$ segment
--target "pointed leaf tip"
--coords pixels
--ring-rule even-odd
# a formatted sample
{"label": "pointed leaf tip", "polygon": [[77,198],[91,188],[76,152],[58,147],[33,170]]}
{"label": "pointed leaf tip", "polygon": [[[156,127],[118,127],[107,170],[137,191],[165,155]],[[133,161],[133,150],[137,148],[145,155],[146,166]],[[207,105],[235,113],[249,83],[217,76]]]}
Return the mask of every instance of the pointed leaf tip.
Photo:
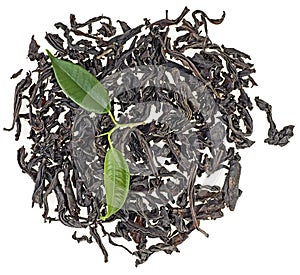
{"label": "pointed leaf tip", "polygon": [[110,148],[106,154],[104,164],[104,183],[106,195],[107,212],[105,216],[99,217],[103,220],[105,220],[120,210],[123,206],[126,200],[128,194],[130,181],[130,172],[126,161],[122,153],[118,150],[114,148]]}
{"label": "pointed leaf tip", "polygon": [[108,113],[110,110],[110,99],[108,94],[106,90],[96,77],[82,67],[78,65],[71,62],[62,60],[55,57],[52,54],[48,49],[46,51],[51,61],[55,76],[58,83],[66,95],[81,107],[86,110],[91,112],[100,113],[98,114]]}

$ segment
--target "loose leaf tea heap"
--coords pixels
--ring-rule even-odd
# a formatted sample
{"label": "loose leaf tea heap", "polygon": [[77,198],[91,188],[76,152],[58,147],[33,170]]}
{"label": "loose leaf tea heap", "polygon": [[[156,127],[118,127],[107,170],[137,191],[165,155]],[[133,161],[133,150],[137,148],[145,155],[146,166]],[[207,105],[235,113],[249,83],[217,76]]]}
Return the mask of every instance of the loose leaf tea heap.
{"label": "loose leaf tea heap", "polygon": [[[45,221],[59,221],[68,227],[88,229],[87,235],[78,237],[76,231],[72,237],[78,241],[97,242],[107,262],[108,254],[99,233],[103,234],[110,244],[120,247],[137,257],[136,265],[143,263],[155,252],[162,251],[168,254],[178,250],[178,245],[185,241],[195,229],[209,236],[201,227],[200,220],[213,220],[223,216],[222,210],[226,207],[233,211],[241,194],[239,187],[241,168],[238,150],[252,146],[254,142],[250,138],[253,131],[253,122],[250,113],[254,105],[244,89],[257,85],[252,76],[255,71],[249,55],[233,48],[217,45],[208,35],[208,24],[221,24],[225,17],[225,12],[220,19],[211,19],[200,9],[189,14],[189,9],[185,8],[177,19],[164,18],[154,22],[144,18],[144,23],[132,28],[124,21],[117,21],[119,26],[114,26],[111,19],[105,16],[95,17],[83,23],[78,23],[74,15],[70,15],[70,26],[60,23],[55,23],[58,33],[47,33],[45,39],[57,51],[51,58],[57,66],[55,75],[49,59],[32,36],[28,54],[29,59],[37,63],[37,68],[25,76],[17,85],[15,91],[13,121],[11,131],[16,125],[16,140],[20,139],[21,123],[28,123],[30,127],[29,138],[33,144],[28,150],[23,146],[18,151],[18,162],[23,172],[28,174],[35,183],[31,201],[44,209],[43,217]],[[72,79],[86,84],[84,79],[77,78],[77,73],[87,69],[92,75],[89,90],[98,85],[97,102],[83,98],[73,101],[61,89],[57,80],[58,74],[64,74],[63,67],[69,64],[66,60],[78,64]],[[278,131],[272,117],[271,105],[255,97],[256,106],[266,113],[270,125],[266,144],[285,146],[293,135],[293,126],[289,125]],[[127,125],[133,125],[127,122],[137,121],[145,123],[115,131],[112,137],[115,148],[111,146],[110,134],[116,124],[113,117]],[[117,183],[123,185],[130,190],[125,196],[113,196],[115,179],[117,175],[124,180]],[[220,172],[226,173],[220,187],[216,181],[213,186],[202,180]],[[99,105],[105,111],[97,112],[98,102],[107,103],[108,99],[101,101],[106,95],[100,90],[104,87],[109,92],[110,105]],[[21,69],[11,77],[15,78],[23,74]],[[54,199],[55,209],[48,202]],[[114,202],[123,208],[114,208]],[[104,186],[106,178],[110,185]]]}

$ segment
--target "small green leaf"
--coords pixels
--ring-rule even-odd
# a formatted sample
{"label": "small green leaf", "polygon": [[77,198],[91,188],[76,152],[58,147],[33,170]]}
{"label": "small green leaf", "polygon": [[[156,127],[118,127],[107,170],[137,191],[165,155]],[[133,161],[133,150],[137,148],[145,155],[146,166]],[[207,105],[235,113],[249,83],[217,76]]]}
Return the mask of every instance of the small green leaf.
{"label": "small green leaf", "polygon": [[50,58],[57,81],[60,86],[67,96],[68,96],[81,107],[86,110],[91,112],[100,113],[106,113],[110,111],[110,99],[108,94],[106,90],[98,80],[89,72],[82,67],[71,62],[66,61],[55,58],[47,49],[47,53]]}
{"label": "small green leaf", "polygon": [[102,221],[106,219],[121,209],[127,197],[129,189],[130,177],[130,173],[127,162],[121,152],[114,148],[110,148],[106,154],[104,164],[104,183],[106,194],[107,212],[105,216],[101,217]]}

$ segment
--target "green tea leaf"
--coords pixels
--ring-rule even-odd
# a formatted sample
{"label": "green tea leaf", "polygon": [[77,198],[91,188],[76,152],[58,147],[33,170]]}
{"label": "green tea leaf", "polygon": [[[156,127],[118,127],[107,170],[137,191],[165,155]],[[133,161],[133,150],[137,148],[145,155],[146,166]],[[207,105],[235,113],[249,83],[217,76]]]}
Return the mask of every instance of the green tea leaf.
{"label": "green tea leaf", "polygon": [[110,99],[108,94],[106,90],[98,80],[89,72],[82,67],[71,62],[66,61],[56,58],[47,50],[47,53],[50,58],[54,71],[58,83],[67,96],[68,96],[81,107],[86,110],[91,112],[100,113],[105,113],[109,112],[110,108]]}
{"label": "green tea leaf", "polygon": [[100,218],[104,221],[106,219],[121,209],[127,197],[129,188],[130,178],[130,173],[127,162],[121,152],[114,148],[110,148],[106,154],[104,164],[104,183],[106,194],[107,212],[105,216]]}

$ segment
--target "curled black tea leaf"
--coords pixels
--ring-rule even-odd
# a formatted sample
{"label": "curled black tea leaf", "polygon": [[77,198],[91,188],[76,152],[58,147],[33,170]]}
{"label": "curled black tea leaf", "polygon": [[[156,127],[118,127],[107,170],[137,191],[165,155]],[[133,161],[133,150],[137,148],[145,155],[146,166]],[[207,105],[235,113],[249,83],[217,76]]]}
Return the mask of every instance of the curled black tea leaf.
{"label": "curled black tea leaf", "polygon": [[273,121],[272,112],[272,106],[263,100],[258,97],[255,97],[255,101],[260,110],[265,111],[267,116],[267,119],[270,125],[270,127],[268,131],[268,138],[265,139],[265,142],[271,145],[275,145],[284,146],[288,144],[289,143],[289,139],[294,135],[293,132],[294,126],[290,125],[283,127],[283,129],[279,131],[277,130],[275,122]]}
{"label": "curled black tea leaf", "polygon": [[21,74],[23,70],[24,69],[20,69],[20,70],[12,75],[11,78],[12,79],[16,78],[21,75]]}
{"label": "curled black tea leaf", "polygon": [[241,171],[241,166],[237,157],[236,157],[229,161],[229,170],[226,176],[224,186],[223,185],[224,199],[226,204],[232,212],[233,211],[234,211],[237,201],[240,196],[242,192],[239,188],[239,182]]}
{"label": "curled black tea leaf", "polygon": [[78,242],[79,243],[83,241],[85,241],[89,243],[90,243],[94,242],[92,241],[92,237],[91,236],[89,237],[85,235],[80,236],[82,237],[77,237],[77,231],[74,231],[73,236],[72,234],[72,238]]}

